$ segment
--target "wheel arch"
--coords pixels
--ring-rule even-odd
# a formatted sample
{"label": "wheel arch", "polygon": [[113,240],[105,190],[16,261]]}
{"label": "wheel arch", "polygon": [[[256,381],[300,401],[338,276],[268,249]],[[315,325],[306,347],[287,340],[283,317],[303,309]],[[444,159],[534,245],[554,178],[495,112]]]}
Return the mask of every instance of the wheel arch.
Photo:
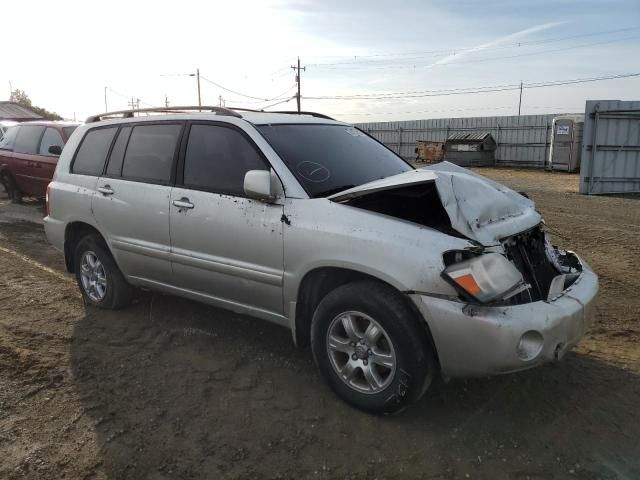
{"label": "wheel arch", "polygon": [[299,285],[296,297],[295,317],[292,323],[295,344],[299,346],[307,346],[310,342],[312,317],[320,301],[329,293],[339,287],[348,283],[365,280],[374,281],[385,285],[400,294],[406,304],[413,313],[415,319],[424,331],[428,342],[433,349],[437,362],[439,363],[437,351],[428,323],[428,319],[425,319],[414,303],[407,294],[388,282],[372,274],[349,268],[329,266],[315,268],[306,273]]}
{"label": "wheel arch", "polygon": [[64,236],[64,253],[65,265],[69,273],[74,273],[74,254],[75,248],[80,239],[89,234],[96,234],[101,238],[108,247],[105,236],[93,225],[83,221],[74,221],[67,224]]}

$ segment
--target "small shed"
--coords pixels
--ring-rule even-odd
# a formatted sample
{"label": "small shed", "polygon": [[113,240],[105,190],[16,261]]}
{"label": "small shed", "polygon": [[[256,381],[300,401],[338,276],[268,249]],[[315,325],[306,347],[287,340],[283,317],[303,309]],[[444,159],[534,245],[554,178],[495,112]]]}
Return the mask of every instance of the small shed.
{"label": "small shed", "polygon": [[444,145],[444,160],[462,166],[491,166],[495,165],[495,152],[497,148],[497,144],[490,132],[462,132],[450,135]]}
{"label": "small shed", "polygon": [[444,142],[426,141],[418,140],[415,148],[416,158],[416,162],[436,163],[442,161],[444,156]]}

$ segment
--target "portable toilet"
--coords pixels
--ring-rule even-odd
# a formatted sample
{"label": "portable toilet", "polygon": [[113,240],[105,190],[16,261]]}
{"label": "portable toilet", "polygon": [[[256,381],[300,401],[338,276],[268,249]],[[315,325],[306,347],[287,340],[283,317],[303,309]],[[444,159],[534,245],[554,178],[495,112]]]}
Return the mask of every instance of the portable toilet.
{"label": "portable toilet", "polygon": [[447,139],[444,145],[444,160],[460,166],[491,166],[495,165],[495,152],[497,148],[497,144],[490,132],[463,132],[450,135]]}
{"label": "portable toilet", "polygon": [[563,115],[553,118],[552,125],[548,170],[560,170],[570,172],[574,172],[579,171],[582,147],[582,143],[584,123],[584,115]]}

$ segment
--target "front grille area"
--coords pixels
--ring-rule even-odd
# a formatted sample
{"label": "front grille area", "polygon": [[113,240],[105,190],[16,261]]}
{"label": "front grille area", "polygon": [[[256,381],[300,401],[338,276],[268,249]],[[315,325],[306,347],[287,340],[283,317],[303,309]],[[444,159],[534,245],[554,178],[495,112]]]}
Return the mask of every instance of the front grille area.
{"label": "front grille area", "polygon": [[545,233],[540,226],[530,230],[506,239],[503,244],[508,259],[512,261],[522,274],[526,283],[532,285],[530,289],[522,292],[511,299],[510,304],[516,304],[542,300],[546,300],[553,278],[561,273],[558,270],[549,259],[546,253]]}

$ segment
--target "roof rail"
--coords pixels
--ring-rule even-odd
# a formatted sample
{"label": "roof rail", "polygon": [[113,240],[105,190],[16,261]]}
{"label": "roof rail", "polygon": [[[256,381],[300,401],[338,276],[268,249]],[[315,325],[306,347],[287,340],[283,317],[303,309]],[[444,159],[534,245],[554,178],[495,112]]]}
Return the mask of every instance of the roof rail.
{"label": "roof rail", "polygon": [[335,120],[335,119],[324,114],[318,113],[317,112],[303,111],[297,112],[299,111],[269,111],[268,113],[286,114],[307,115],[314,117],[326,119],[331,120]]}
{"label": "roof rail", "polygon": [[138,113],[177,113],[195,111],[214,112],[219,115],[225,115],[242,118],[242,115],[231,109],[218,106],[173,106],[169,107],[156,107],[140,109],[135,109],[107,112],[91,116],[86,119],[85,123],[92,123],[100,121],[106,118],[117,116],[121,116],[121,118],[134,118],[134,114]]}

